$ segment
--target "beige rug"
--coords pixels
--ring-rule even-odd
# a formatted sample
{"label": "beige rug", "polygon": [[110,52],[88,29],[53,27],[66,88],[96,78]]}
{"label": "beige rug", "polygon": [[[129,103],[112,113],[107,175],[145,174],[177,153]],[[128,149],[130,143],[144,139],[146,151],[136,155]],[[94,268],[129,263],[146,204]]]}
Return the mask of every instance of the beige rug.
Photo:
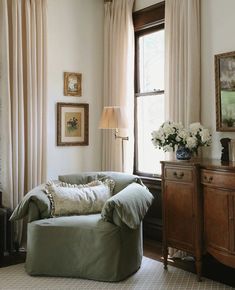
{"label": "beige rug", "polygon": [[60,290],[87,289],[92,290],[103,289],[107,290],[112,289],[116,289],[123,290],[121,289],[156,290],[180,289],[182,290],[195,289],[199,290],[206,289],[210,290],[223,289],[234,289],[234,288],[203,278],[203,282],[196,282],[196,275],[171,266],[170,265],[167,271],[163,269],[163,265],[160,262],[144,257],[140,270],[135,274],[126,280],[118,283],[111,283],[97,282],[88,280],[69,278],[39,277],[32,277],[26,274],[24,270],[24,264],[20,264],[3,268],[0,268],[0,289],[8,289],[12,290],[17,289],[26,290],[24,289],[49,290],[53,289]]}

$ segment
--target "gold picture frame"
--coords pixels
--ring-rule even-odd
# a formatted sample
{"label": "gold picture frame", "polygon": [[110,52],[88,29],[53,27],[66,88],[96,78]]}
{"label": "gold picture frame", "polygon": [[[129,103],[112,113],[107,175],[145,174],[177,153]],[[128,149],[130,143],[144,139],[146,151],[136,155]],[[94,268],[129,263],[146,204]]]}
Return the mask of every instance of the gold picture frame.
{"label": "gold picture frame", "polygon": [[81,96],[82,94],[82,74],[80,73],[68,72],[64,72],[64,95],[67,96]]}
{"label": "gold picture frame", "polygon": [[231,52],[215,55],[214,59],[215,63],[215,79],[216,101],[216,130],[219,131],[231,132],[235,132],[235,51]]}
{"label": "gold picture frame", "polygon": [[84,146],[89,145],[89,104],[81,103],[57,103],[57,146]]}

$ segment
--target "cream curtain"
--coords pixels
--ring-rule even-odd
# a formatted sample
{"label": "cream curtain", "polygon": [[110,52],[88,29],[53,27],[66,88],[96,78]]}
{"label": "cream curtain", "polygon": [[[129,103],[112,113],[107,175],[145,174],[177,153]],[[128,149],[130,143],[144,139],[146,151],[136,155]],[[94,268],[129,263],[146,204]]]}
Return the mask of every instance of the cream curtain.
{"label": "cream curtain", "polygon": [[[166,119],[178,122],[180,121],[186,126],[193,122],[200,122],[200,37],[200,0],[166,0],[165,3],[165,96],[166,102],[165,106],[166,110]],[[183,257],[187,255],[187,253],[170,248],[169,251],[170,256],[175,257]]]}
{"label": "cream curtain", "polygon": [[[46,172],[46,111],[47,75],[46,66],[47,62],[46,53],[47,40],[46,39],[47,11],[46,0],[0,0],[1,42],[0,46],[1,50],[0,59],[1,70],[0,79],[0,102],[1,106],[0,125],[0,132],[1,186],[3,193],[3,199],[4,205],[14,209],[27,191],[45,180]],[[21,238],[21,231],[18,226],[17,239],[19,242]]]}
{"label": "cream curtain", "polygon": [[[134,0],[115,0],[105,3],[104,36],[104,97],[103,101],[105,106],[120,106],[124,109],[128,122],[128,130],[124,130],[120,133],[125,136],[129,135],[129,141],[124,141],[125,145],[124,152],[125,166],[124,171],[129,172],[133,172],[133,153],[134,147],[133,134],[134,110],[134,33],[132,19],[132,10]],[[112,130],[102,130],[102,170],[122,171],[121,156],[121,148],[120,139],[115,140],[113,132],[109,132]]]}
{"label": "cream curtain", "polygon": [[165,82],[166,112],[166,119],[178,122],[179,120],[186,126],[193,122],[197,122],[200,121],[200,0],[166,0],[165,3],[165,57]]}

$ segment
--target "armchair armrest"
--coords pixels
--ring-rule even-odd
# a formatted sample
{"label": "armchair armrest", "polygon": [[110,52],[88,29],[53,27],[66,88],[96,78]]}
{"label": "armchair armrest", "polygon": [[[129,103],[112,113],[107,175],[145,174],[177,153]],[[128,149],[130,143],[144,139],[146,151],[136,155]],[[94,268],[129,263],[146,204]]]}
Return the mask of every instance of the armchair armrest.
{"label": "armchair armrest", "polygon": [[37,205],[34,201],[30,201],[29,204],[28,214],[27,221],[30,222],[37,220],[38,220],[42,217],[41,216],[39,209]]}
{"label": "armchair armrest", "polygon": [[15,209],[12,214],[10,218],[11,221],[13,221],[21,219],[28,215],[29,219],[29,222],[37,219],[50,217],[50,210],[51,208],[50,201],[46,194],[44,193],[43,189],[45,188],[45,184],[43,184],[33,189],[28,193],[27,193]]}
{"label": "armchair armrest", "polygon": [[132,229],[136,229],[140,224],[148,210],[153,200],[152,194],[143,186],[137,183],[132,183],[118,193],[107,200],[103,207],[101,214],[102,218],[107,221],[112,222],[120,226],[120,224],[115,223],[116,217],[114,220],[114,210],[122,222]]}

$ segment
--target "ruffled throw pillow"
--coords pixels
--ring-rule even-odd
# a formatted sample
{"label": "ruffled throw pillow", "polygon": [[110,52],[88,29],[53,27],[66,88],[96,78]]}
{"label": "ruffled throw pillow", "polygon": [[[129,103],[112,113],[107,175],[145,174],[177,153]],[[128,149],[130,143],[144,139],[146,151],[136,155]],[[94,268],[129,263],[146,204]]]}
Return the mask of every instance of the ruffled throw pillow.
{"label": "ruffled throw pillow", "polygon": [[115,185],[114,181],[110,179],[106,179],[107,180],[103,181],[96,180],[88,184],[83,185],[83,184],[76,185],[72,184],[62,183],[57,184],[53,182],[49,182],[46,184],[45,191],[51,203],[51,216],[83,215],[88,214],[97,213],[101,212],[103,206],[107,199],[111,197]]}

